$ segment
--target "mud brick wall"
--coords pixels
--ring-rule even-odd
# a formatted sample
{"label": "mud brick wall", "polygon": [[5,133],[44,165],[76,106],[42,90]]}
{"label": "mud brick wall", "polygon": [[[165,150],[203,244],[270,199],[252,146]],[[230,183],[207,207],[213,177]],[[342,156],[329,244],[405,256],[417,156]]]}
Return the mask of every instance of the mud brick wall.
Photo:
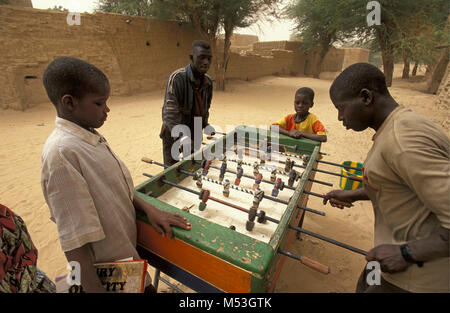
{"label": "mud brick wall", "polygon": [[[110,80],[112,95],[129,95],[137,93],[163,89],[169,74],[173,71],[188,64],[192,41],[201,38],[193,27],[181,23],[125,15],[100,13],[80,15],[80,25],[69,25],[67,18],[68,12],[49,10],[41,10],[25,7],[0,5],[0,93],[0,107],[23,110],[39,103],[49,102],[42,84],[42,74],[48,64],[59,56],[71,56],[83,59],[103,70]],[[248,43],[242,54],[231,52],[226,78],[249,80],[268,75],[310,75],[310,68],[318,53],[305,53],[301,48],[300,42],[291,41],[259,42],[256,36],[235,34],[232,39],[235,48]],[[332,48],[324,60],[324,71],[341,71],[345,65],[364,59],[369,54],[361,49],[338,49]],[[211,69],[209,73],[214,79],[215,73]],[[221,54],[218,48],[216,59]],[[230,50],[241,53],[240,49]]]}

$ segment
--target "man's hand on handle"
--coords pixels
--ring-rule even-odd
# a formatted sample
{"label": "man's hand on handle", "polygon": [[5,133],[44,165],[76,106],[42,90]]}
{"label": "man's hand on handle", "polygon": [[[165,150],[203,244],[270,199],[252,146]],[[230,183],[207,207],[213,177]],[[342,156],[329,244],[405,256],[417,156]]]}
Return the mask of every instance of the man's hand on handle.
{"label": "man's hand on handle", "polygon": [[401,253],[400,246],[398,245],[386,244],[382,244],[370,250],[367,255],[366,258],[367,261],[379,261],[380,265],[381,272],[394,273],[403,271],[410,266],[414,264],[406,261],[403,257]]}

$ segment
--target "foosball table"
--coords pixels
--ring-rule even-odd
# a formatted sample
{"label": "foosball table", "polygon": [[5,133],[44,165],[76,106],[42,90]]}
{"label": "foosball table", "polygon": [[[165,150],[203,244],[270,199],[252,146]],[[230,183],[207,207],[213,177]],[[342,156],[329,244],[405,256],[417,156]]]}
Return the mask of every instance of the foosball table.
{"label": "foosball table", "polygon": [[138,235],[138,253],[160,271],[198,292],[273,292],[286,256],[295,258],[303,264],[323,273],[329,273],[328,267],[306,257],[294,255],[288,251],[290,243],[301,232],[309,233],[301,228],[305,212],[322,215],[326,213],[306,207],[314,180],[320,152],[320,143],[306,139],[296,139],[276,134],[276,139],[268,130],[242,126],[238,126],[232,131],[205,144],[202,149],[169,167],[144,157],[145,162],[162,167],[158,175],[143,174],[150,178],[135,188],[136,195],[160,210],[184,216],[191,225],[191,231],[173,227],[174,239],[167,238],[160,235],[151,227],[144,212],[136,210]]}

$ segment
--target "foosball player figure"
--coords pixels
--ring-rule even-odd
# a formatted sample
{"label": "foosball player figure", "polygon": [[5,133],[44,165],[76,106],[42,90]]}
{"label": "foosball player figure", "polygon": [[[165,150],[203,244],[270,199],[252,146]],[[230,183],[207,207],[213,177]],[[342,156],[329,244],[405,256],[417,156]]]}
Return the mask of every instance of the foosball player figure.
{"label": "foosball player figure", "polygon": [[258,217],[257,222],[260,223],[265,223],[267,220],[265,215],[265,211],[261,210],[260,211],[257,215]]}
{"label": "foosball player figure", "polygon": [[257,215],[257,209],[253,208],[250,208],[247,222],[246,223],[246,229],[251,232],[254,227],[254,222],[255,218]]}
{"label": "foosball player figure", "polygon": [[294,182],[298,180],[301,176],[294,170],[290,170],[292,171],[289,174],[288,184],[291,188],[293,186]]}
{"label": "foosball player figure", "polygon": [[243,161],[242,160],[238,160],[237,163],[237,170],[242,169]]}
{"label": "foosball player figure", "polygon": [[226,178],[223,184],[223,194],[225,197],[229,197],[230,189],[230,181],[227,179]]}
{"label": "foosball player figure", "polygon": [[273,190],[272,191],[272,196],[277,197],[280,189],[281,190],[282,190],[284,186],[283,187],[283,183],[281,179],[282,178],[278,178],[275,183],[274,186]]}
{"label": "foosball player figure", "polygon": [[284,170],[287,174],[290,171],[291,167],[291,160],[288,156],[288,158],[286,158],[285,164],[285,168]]}
{"label": "foosball player figure", "polygon": [[259,205],[262,200],[264,196],[264,191],[258,188],[254,193],[253,204],[252,208],[257,209],[258,209]]}
{"label": "foosball player figure", "polygon": [[219,181],[222,182],[224,178],[226,172],[227,166],[226,160],[225,159],[222,163],[220,170]]}
{"label": "foosball player figure", "polygon": [[259,189],[260,184],[263,178],[262,174],[260,173],[256,175],[255,182],[253,186],[253,188],[254,190]]}
{"label": "foosball player figure", "polygon": [[257,161],[255,161],[253,167],[253,173],[255,177],[259,174],[259,165]]}
{"label": "foosball player figure", "polygon": [[191,211],[190,210],[194,205],[193,203],[192,205],[188,207],[189,206],[185,206],[181,209],[186,212],[187,212]]}
{"label": "foosball player figure", "polygon": [[308,163],[310,159],[310,156],[308,155],[303,155],[302,160],[303,158],[303,166],[307,166]]}
{"label": "foosball player figure", "polygon": [[240,183],[241,178],[243,175],[243,168],[241,167],[242,168],[238,168],[237,171],[237,178],[235,180],[235,185],[237,185],[237,187]]}
{"label": "foosball player figure", "polygon": [[202,189],[200,193],[199,198],[200,198],[202,202],[199,205],[199,209],[200,211],[204,211],[206,207],[206,203],[209,198],[210,192],[209,190],[203,189]]}
{"label": "foosball player figure", "polygon": [[203,172],[203,176],[206,176],[209,170],[211,162],[210,160],[204,160],[202,163]]}
{"label": "foosball player figure", "polygon": [[202,175],[200,173],[196,172],[195,171],[193,178],[195,181],[196,179],[196,186],[201,189],[202,187]]}
{"label": "foosball player figure", "polygon": [[270,180],[271,182],[275,182],[276,181],[276,177],[277,171],[275,168],[271,173]]}

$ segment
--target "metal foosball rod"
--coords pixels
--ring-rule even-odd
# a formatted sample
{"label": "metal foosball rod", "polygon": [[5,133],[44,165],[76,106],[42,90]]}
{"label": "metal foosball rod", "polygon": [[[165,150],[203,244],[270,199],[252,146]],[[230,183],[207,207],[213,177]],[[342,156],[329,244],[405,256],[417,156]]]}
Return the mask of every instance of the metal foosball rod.
{"label": "metal foosball rod", "polygon": [[[331,172],[323,170],[312,168],[313,171],[319,172],[335,176],[340,177],[346,178],[352,180],[360,182],[362,182],[362,179],[357,177],[349,176]],[[304,160],[299,156],[275,151],[270,152],[272,153],[281,154],[292,157],[298,158]],[[296,164],[293,166],[301,168],[306,169],[306,166]],[[252,147],[248,146],[243,146],[248,149],[252,149]],[[344,166],[346,168],[350,168],[352,167]],[[342,165],[335,164],[334,165],[340,166]],[[205,144],[207,143],[202,143]],[[327,162],[330,163],[332,162]]]}
{"label": "metal foosball rod", "polygon": [[[336,163],[331,162],[327,161],[319,160],[316,159],[315,161],[319,163],[322,163],[335,166],[340,167],[347,169],[362,170],[359,168],[353,167]],[[287,153],[277,151],[276,154],[285,155],[283,156],[291,157],[299,159],[304,160],[304,158],[298,155],[295,155]],[[244,146],[245,150],[246,149],[260,153],[262,151],[253,148],[249,146]],[[284,164],[286,163],[282,161],[278,161],[279,163]],[[239,149],[235,148],[233,150],[237,151]]]}
{"label": "metal foosball rod", "polygon": [[[313,171],[319,172],[335,176],[346,178],[352,180],[359,181],[357,182],[362,182],[362,179],[360,178],[340,174],[322,170],[318,169],[312,168]],[[292,157],[298,158],[304,160],[300,157],[295,155],[285,153],[284,155],[286,155]],[[294,164],[294,167],[298,167],[301,168],[306,169],[306,166],[298,165],[299,164]],[[342,167],[355,169],[357,168],[347,167],[349,166],[344,166]],[[334,165],[338,166],[342,166],[343,165],[331,163]],[[273,153],[280,154],[279,152],[273,151],[271,152]],[[245,146],[243,147],[248,148],[252,149],[252,147]],[[315,160],[319,162],[321,160]],[[330,163],[332,162],[328,162],[326,163]]]}
{"label": "metal foosball rod", "polygon": [[[230,188],[236,190],[247,193],[253,195],[256,193],[251,190],[230,184]],[[144,156],[141,160],[146,163],[153,164],[167,168],[168,166],[164,164],[158,162],[145,157]],[[296,206],[300,209],[313,213],[324,216],[326,215],[325,212],[320,211],[308,208],[301,206]],[[271,196],[263,195],[262,197],[272,201],[286,205],[288,205],[288,202],[283,200],[272,197]],[[213,179],[207,177],[203,177],[202,179],[216,184],[223,185],[223,183]],[[181,169],[176,169],[181,173],[190,176],[194,177],[195,174]]]}
{"label": "metal foosball rod", "polygon": [[[225,201],[222,200],[209,195],[209,191],[208,193],[203,192],[206,190],[203,190],[199,192],[184,186],[171,182],[167,180],[163,179],[162,182],[173,187],[175,187],[183,190],[197,195],[203,200],[211,200],[219,203],[233,208],[249,214],[249,210],[246,209],[242,207],[229,202]],[[151,178],[155,177],[154,176],[150,174],[144,173],[142,174],[145,176]]]}
{"label": "metal foosball rod", "polygon": [[316,238],[330,243],[341,247],[365,256],[367,255],[367,252],[358,248],[345,244],[330,238],[309,231],[297,226],[289,225],[289,229],[290,228],[299,232],[301,232]]}
{"label": "metal foosball rod", "polygon": [[[326,182],[314,179],[308,178],[308,180],[314,183],[316,183],[332,187],[333,185],[333,184]],[[208,143],[202,142],[203,145],[208,145]],[[281,174],[285,175],[289,175],[284,172]],[[233,160],[229,160],[234,162],[236,162]],[[228,151],[232,151],[234,150],[230,150]],[[279,171],[277,168],[277,172]],[[294,190],[296,189],[291,189]],[[246,148],[248,148],[247,146]],[[280,163],[282,163],[281,161]],[[263,168],[262,166],[261,168]],[[245,178],[245,175],[244,176]]]}
{"label": "metal foosball rod", "polygon": [[[341,205],[345,207],[350,207],[354,206],[350,203],[345,202],[332,198],[328,200],[331,202],[329,203],[337,204]],[[285,182],[281,182],[281,186],[280,184],[279,190],[283,190],[285,188],[294,191],[297,189],[283,183]],[[318,214],[322,215],[321,214],[316,212],[321,212],[312,209],[300,206],[297,206],[305,211],[309,211]],[[262,182],[276,186],[274,185],[278,184],[264,179],[260,181]],[[253,179],[255,178],[251,176],[243,173],[242,176],[248,178]],[[237,172],[227,169],[225,171],[233,174],[237,174]],[[302,191],[306,194],[310,194],[314,196],[319,194],[311,194],[311,192],[307,191]],[[212,168],[220,170],[220,168],[212,165],[210,165],[210,168]],[[320,195],[321,199],[322,198],[324,196]]]}
{"label": "metal foosball rod", "polygon": [[316,160],[316,162],[321,163],[322,163],[335,166],[345,168],[343,169],[347,169],[362,170],[359,168],[349,166],[336,163],[320,160]]}
{"label": "metal foosball rod", "polygon": [[[289,228],[316,238],[330,243],[341,247],[360,254],[366,256],[367,252],[344,243],[335,240],[322,235],[311,232],[300,227],[295,226],[288,224]],[[180,185],[163,179],[162,182],[169,185],[186,191],[197,195],[202,197],[202,192],[198,192],[189,188]],[[207,198],[212,200],[239,210],[248,213],[251,211],[241,207],[227,202],[213,197],[211,197],[208,193]],[[262,223],[267,220],[276,224],[280,224],[280,221],[264,214],[261,219],[258,220]],[[150,178],[155,177],[152,175],[144,173],[143,175]]]}
{"label": "metal foosball rod", "polygon": [[[322,160],[316,160],[318,159],[314,160],[319,163],[322,163],[334,166],[341,167],[347,169],[362,170],[359,168],[353,167],[336,163],[331,162]],[[303,158],[297,155],[290,154],[285,152],[276,151],[275,153],[286,156],[296,158],[304,160],[303,159]],[[249,146],[245,146],[245,148],[250,149],[251,149],[254,151],[260,151],[253,148]],[[280,163],[284,163],[282,162],[280,161]]]}
{"label": "metal foosball rod", "polygon": [[[220,203],[249,214],[251,211],[239,206],[216,198],[209,195],[209,191],[205,193],[206,192],[199,192],[169,181],[163,179],[162,182],[166,184],[186,191],[198,195],[202,200],[202,202],[209,199],[216,202]],[[311,259],[294,255],[290,252],[288,256],[300,261],[301,263],[318,271],[325,274],[331,273],[329,267],[321,264]],[[268,216],[265,215],[259,216],[258,221],[263,224],[266,220],[275,223],[279,224],[279,221]],[[143,175],[150,178],[154,177],[154,176],[143,172]],[[280,253],[287,252],[282,249]]]}
{"label": "metal foosball rod", "polygon": [[[284,175],[288,175],[288,174],[282,171],[275,167],[270,167],[262,165],[259,164],[258,167],[265,170],[273,172],[271,171],[275,170],[276,172],[276,173]],[[248,162],[242,161],[242,164],[245,165],[249,166],[253,166],[254,165]],[[226,159],[231,162],[238,163],[238,160],[230,159]]]}
{"label": "metal foosball rod", "polygon": [[[311,153],[312,152],[311,150],[303,149],[300,148],[296,145],[292,146],[278,143],[272,143],[271,141],[270,145],[278,146],[286,148],[292,149],[295,151],[302,151]],[[252,138],[248,138],[248,141],[259,142],[264,140],[252,139],[254,138]],[[213,136],[207,136],[206,139],[210,140],[216,138]],[[223,136],[226,136],[227,134],[220,132],[217,132],[215,133]],[[234,133],[234,138],[237,143],[237,133]],[[325,155],[329,155],[323,152],[319,152],[319,154]]]}
{"label": "metal foosball rod", "polygon": [[[308,178],[309,181],[332,187],[333,185],[333,184],[314,179]],[[245,149],[246,149],[260,153],[260,151],[258,150],[256,150],[246,146]],[[238,151],[238,149],[236,148],[229,150],[237,153]],[[278,162],[282,164],[286,164],[286,162],[278,160],[277,162]],[[256,157],[261,160],[261,157],[257,155]],[[282,174],[287,175],[288,175],[286,172],[282,172]],[[246,155],[250,155],[248,152]],[[300,156],[299,158],[303,160]],[[261,168],[263,168],[262,166]],[[295,167],[295,164],[294,165]]]}
{"label": "metal foosball rod", "polygon": [[[354,206],[351,203],[345,202],[335,199],[330,199],[330,202],[334,204],[342,205],[344,207],[350,207]],[[324,199],[325,197],[322,195],[309,191],[303,190],[304,193]],[[290,189],[295,191],[295,188],[282,184],[281,189],[280,187],[281,191],[284,188]],[[272,170],[273,169],[264,166],[260,166],[260,168],[268,170]],[[242,162],[242,164],[252,166],[252,164],[247,162]],[[290,175],[283,172],[277,169],[277,172],[280,172],[285,175]],[[235,160],[228,160],[234,162],[238,162]],[[264,182],[270,183],[268,181],[261,180]],[[273,184],[274,183],[270,182],[271,183]]]}
{"label": "metal foosball rod", "polygon": [[[297,189],[289,185],[285,185],[284,182],[280,181],[279,183],[275,182],[268,181],[263,179],[260,180],[265,183],[271,184],[279,187],[276,189],[283,190],[284,188],[295,191]],[[350,203],[331,198],[332,199],[329,199],[330,203],[340,205],[344,207],[350,207],[354,206]],[[304,190],[303,193],[318,197],[324,199],[324,196],[316,193]],[[252,178],[251,176],[242,174],[245,177]],[[305,211],[311,211],[312,209],[305,208],[308,209]],[[236,172],[232,172],[232,173],[237,174]],[[297,175],[296,173],[293,174]]]}

